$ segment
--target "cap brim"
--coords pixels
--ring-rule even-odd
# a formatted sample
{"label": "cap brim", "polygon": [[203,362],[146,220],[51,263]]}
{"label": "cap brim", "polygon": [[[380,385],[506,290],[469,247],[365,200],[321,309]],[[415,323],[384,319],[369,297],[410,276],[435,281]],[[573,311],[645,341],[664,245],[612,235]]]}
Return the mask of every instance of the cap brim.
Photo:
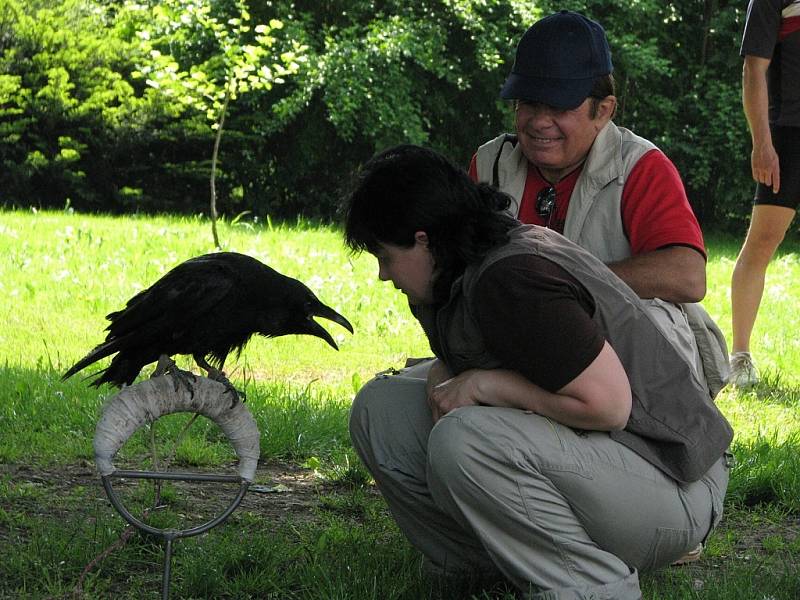
{"label": "cap brim", "polygon": [[501,98],[512,100],[521,100],[540,103],[563,109],[572,109],[578,107],[588,97],[596,78],[580,79],[556,79],[532,77],[511,73],[502,87],[500,94]]}

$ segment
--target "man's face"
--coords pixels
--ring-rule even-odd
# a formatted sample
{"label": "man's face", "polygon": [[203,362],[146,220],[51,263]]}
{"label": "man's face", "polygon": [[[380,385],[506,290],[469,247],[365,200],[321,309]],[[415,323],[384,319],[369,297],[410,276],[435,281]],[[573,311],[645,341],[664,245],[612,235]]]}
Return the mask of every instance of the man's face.
{"label": "man's face", "polygon": [[522,150],[528,161],[538,168],[543,176],[554,183],[584,161],[598,133],[610,119],[616,100],[612,95],[599,102],[597,113],[593,119],[590,115],[591,101],[588,97],[582,104],[573,109],[565,110],[538,103],[532,103],[521,100],[517,102],[515,114],[517,134]]}

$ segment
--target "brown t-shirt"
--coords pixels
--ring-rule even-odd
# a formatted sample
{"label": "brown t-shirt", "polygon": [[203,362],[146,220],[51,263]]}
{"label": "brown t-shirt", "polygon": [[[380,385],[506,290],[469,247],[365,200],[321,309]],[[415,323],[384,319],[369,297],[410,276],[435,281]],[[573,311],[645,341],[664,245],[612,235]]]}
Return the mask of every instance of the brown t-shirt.
{"label": "brown t-shirt", "polygon": [[593,300],[586,289],[566,271],[547,259],[530,255],[516,255],[497,261],[482,274],[475,287],[477,320],[487,348],[505,367],[516,371],[546,390],[555,392],[571,381],[590,365],[600,352],[605,340],[592,318],[595,308]]}

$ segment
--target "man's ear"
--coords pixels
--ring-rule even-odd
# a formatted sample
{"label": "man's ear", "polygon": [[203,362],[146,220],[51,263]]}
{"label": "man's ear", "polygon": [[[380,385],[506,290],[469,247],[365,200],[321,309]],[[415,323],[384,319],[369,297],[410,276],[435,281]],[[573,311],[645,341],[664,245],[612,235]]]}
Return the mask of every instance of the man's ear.
{"label": "man's ear", "polygon": [[596,119],[600,120],[604,126],[606,122],[612,119],[616,111],[617,103],[617,98],[613,95],[609,95],[602,99],[597,104]]}
{"label": "man's ear", "polygon": [[415,242],[427,247],[429,243],[429,240],[426,232],[422,231],[417,231],[414,236]]}

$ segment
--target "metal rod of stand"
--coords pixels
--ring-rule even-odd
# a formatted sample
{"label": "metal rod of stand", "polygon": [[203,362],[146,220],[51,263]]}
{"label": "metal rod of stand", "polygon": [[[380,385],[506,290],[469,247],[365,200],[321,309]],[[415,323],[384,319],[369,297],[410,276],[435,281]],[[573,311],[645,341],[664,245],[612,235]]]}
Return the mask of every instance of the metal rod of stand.
{"label": "metal rod of stand", "polygon": [[173,538],[171,535],[165,535],[165,543],[166,541],[165,549],[164,564],[162,582],[162,600],[168,600],[170,591],[171,567],[172,546]]}
{"label": "metal rod of stand", "polygon": [[[117,470],[110,475],[101,476],[102,483],[111,502],[114,507],[126,521],[140,530],[155,536],[165,541],[164,571],[162,581],[162,600],[168,600],[171,575],[172,544],[174,540],[198,535],[204,533],[227,519],[238,506],[243,498],[251,482],[233,476],[209,474],[173,473]],[[222,513],[213,519],[201,525],[186,530],[160,529],[150,526],[131,514],[118,497],[110,480],[119,477],[139,479],[220,482],[230,483],[238,481],[240,485],[237,495]]]}

